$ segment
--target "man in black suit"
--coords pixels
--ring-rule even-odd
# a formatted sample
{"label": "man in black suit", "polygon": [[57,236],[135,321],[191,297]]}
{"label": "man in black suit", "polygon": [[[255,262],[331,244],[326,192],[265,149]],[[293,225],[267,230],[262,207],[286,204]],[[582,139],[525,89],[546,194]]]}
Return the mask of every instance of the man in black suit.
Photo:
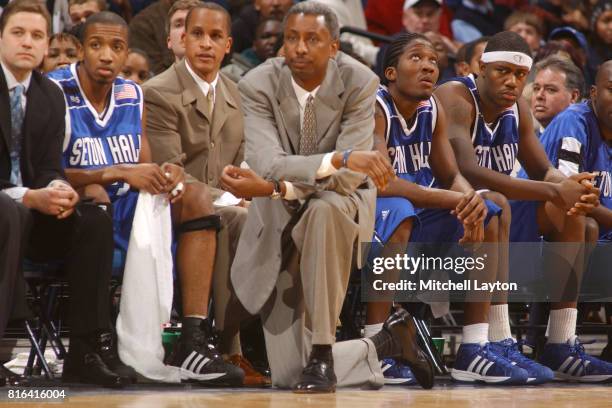
{"label": "man in black suit", "polygon": [[[35,261],[61,260],[71,288],[69,322],[71,331],[69,352],[64,365],[64,380],[116,387],[129,383],[135,373],[119,360],[113,341],[109,315],[109,283],[112,267],[113,247],[112,222],[107,210],[94,205],[79,202],[79,196],[65,179],[61,164],[61,154],[65,131],[65,107],[61,89],[36,71],[47,49],[50,17],[43,5],[33,0],[17,0],[7,6],[0,17],[0,218],[0,329],[4,329],[15,300],[23,302],[24,283],[18,272],[23,253]],[[0,365],[0,377],[11,378],[13,374]]]}

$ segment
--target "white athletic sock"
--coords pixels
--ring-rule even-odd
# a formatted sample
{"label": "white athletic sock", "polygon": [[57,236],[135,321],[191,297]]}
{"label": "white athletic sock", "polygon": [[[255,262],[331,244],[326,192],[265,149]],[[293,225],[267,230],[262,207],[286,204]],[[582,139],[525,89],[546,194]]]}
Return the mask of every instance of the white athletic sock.
{"label": "white athletic sock", "polygon": [[509,320],[508,309],[507,303],[502,305],[494,305],[490,306],[488,339],[492,342],[498,342],[512,337]]}
{"label": "white athletic sock", "polygon": [[383,326],[384,323],[376,323],[374,324],[368,324],[364,325],[364,338],[368,338],[373,336],[382,330]]}
{"label": "white athletic sock", "polygon": [[552,310],[551,309],[549,321],[549,330],[548,343],[557,344],[561,344],[565,343],[569,340],[574,338],[576,329],[577,313],[577,309],[573,308],[564,308],[566,309]]}
{"label": "white athletic sock", "polygon": [[477,324],[465,325],[462,330],[462,343],[467,343],[472,344],[474,343],[483,344],[488,342],[489,323],[478,323]]}

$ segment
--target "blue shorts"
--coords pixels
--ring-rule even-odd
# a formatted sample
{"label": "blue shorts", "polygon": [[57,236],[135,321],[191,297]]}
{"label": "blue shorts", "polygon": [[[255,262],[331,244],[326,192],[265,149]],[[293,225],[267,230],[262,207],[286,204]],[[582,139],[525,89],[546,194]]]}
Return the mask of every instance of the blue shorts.
{"label": "blue shorts", "polygon": [[126,253],[129,243],[135,211],[139,196],[139,192],[135,190],[129,190],[128,192],[122,195],[113,197],[111,199],[113,210],[113,226],[115,247]]}
{"label": "blue shorts", "polygon": [[512,218],[510,230],[510,242],[541,242],[541,236],[537,219],[537,215],[538,207],[543,203],[539,201],[526,201],[510,200],[509,202],[511,209]]}
{"label": "blue shorts", "polygon": [[[411,234],[410,242],[457,242],[463,235],[463,224],[447,209],[415,209],[411,202],[405,198],[395,197],[378,197],[376,205],[375,240],[381,243],[386,243],[401,222],[411,217],[416,217],[416,221]],[[488,213],[485,220],[485,226],[492,217],[501,214],[501,208],[491,201],[485,200],[488,209]]]}

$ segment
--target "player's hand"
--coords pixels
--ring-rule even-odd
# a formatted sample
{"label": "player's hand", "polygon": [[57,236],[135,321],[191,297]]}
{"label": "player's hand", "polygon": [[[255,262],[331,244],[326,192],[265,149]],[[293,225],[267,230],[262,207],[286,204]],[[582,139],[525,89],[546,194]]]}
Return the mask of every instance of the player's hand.
{"label": "player's hand", "polygon": [[600,191],[594,184],[594,174],[590,173],[580,173],[569,177],[569,178],[578,182],[587,188],[587,193],[580,197],[580,201],[574,204],[574,206],[566,213],[569,215],[587,215],[597,207],[600,203],[599,199]]}
{"label": "player's hand", "polygon": [[466,225],[477,225],[483,223],[488,211],[484,199],[477,193],[473,189],[469,192],[465,193],[458,204],[455,209],[450,212],[457,217],[461,223],[462,222],[465,228]]}
{"label": "player's hand", "polygon": [[160,166],[153,163],[143,163],[141,164],[122,166],[123,172],[123,177],[124,181],[137,190],[142,190],[154,195],[165,193],[168,191],[169,182]]}
{"label": "player's hand", "polygon": [[79,198],[78,194],[70,186],[66,185],[63,187],[56,186],[39,189],[31,189],[27,191],[23,198],[23,204],[27,207],[38,211],[45,214],[55,216],[59,219],[65,218],[71,215]]}
{"label": "player's hand", "polygon": [[161,168],[169,184],[167,189],[168,197],[171,203],[175,203],[179,201],[183,196],[187,187],[185,183],[185,173],[183,167],[173,164],[169,163],[165,163]]}
{"label": "player's hand", "polygon": [[[578,212],[588,210],[590,205],[594,205],[594,201],[598,203],[599,190],[592,186],[593,175],[590,173],[580,173],[562,181],[556,185],[557,189],[557,197],[552,202],[559,207],[567,211],[568,216]],[[582,203],[580,206],[576,207],[577,203]],[[571,208],[575,208],[572,212]]]}
{"label": "player's hand", "polygon": [[459,244],[464,245],[473,244],[477,244],[481,243],[484,239],[484,221],[476,224],[464,224],[464,234],[459,240]]}
{"label": "player's hand", "polygon": [[378,190],[383,191],[385,190],[389,182],[395,179],[396,177],[394,170],[389,161],[384,155],[377,151],[352,151],[346,163],[348,169],[368,175],[374,182]]}
{"label": "player's hand", "polygon": [[265,180],[250,169],[245,169],[231,165],[227,165],[223,170],[220,181],[223,188],[231,193],[235,196],[240,198],[249,199],[255,197],[261,197],[270,196],[275,188],[271,182]]}

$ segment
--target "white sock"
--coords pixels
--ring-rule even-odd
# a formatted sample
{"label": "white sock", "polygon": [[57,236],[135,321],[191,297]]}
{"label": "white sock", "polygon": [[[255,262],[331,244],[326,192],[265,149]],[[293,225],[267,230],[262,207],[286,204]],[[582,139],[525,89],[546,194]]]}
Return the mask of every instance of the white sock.
{"label": "white sock", "polygon": [[465,325],[462,330],[462,343],[466,343],[470,344],[474,343],[483,344],[488,342],[489,323],[478,323],[477,324]]}
{"label": "white sock", "polygon": [[383,326],[384,323],[376,323],[374,324],[368,324],[364,325],[364,338],[368,338],[373,336],[382,330]]}
{"label": "white sock", "polygon": [[502,305],[490,305],[488,339],[492,342],[498,342],[512,337],[509,320],[508,309],[507,303]]}
{"label": "white sock", "polygon": [[565,343],[569,340],[574,338],[576,329],[577,313],[577,309],[573,308],[564,308],[566,309],[552,310],[551,309],[549,321],[549,330],[548,343],[557,344],[561,344]]}

